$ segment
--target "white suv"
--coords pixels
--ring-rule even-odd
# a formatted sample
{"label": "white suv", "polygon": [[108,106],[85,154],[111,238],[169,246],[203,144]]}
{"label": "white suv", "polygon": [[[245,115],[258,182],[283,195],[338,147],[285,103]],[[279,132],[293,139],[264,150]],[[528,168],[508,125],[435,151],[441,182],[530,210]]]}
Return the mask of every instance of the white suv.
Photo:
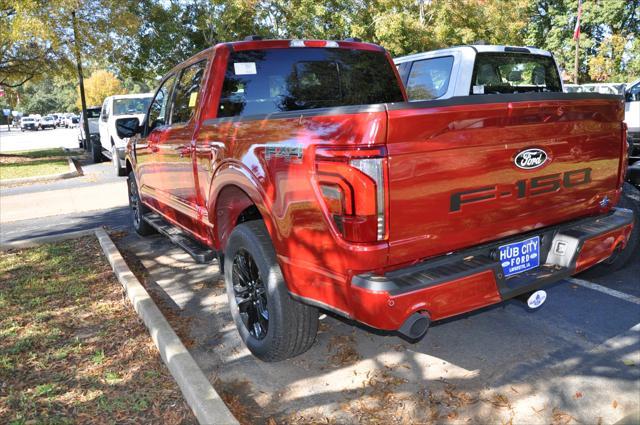
{"label": "white suv", "polygon": [[149,105],[153,96],[152,92],[142,94],[116,95],[107,97],[102,106],[99,123],[99,128],[100,138],[103,149],[109,151],[114,168],[118,176],[124,176],[126,172],[124,161],[125,151],[127,140],[120,139],[117,134],[115,126],[115,121],[120,118],[137,117],[140,123],[143,121]]}

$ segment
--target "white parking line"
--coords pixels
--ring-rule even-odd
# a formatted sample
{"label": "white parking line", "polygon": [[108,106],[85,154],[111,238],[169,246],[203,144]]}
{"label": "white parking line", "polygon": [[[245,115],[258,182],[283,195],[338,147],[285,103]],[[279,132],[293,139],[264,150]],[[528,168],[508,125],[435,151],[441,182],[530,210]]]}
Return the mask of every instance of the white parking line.
{"label": "white parking line", "polygon": [[590,282],[585,280],[573,278],[568,278],[564,279],[571,283],[604,293],[611,296],[633,303],[640,305],[640,298],[635,296],[602,286],[598,284]]}

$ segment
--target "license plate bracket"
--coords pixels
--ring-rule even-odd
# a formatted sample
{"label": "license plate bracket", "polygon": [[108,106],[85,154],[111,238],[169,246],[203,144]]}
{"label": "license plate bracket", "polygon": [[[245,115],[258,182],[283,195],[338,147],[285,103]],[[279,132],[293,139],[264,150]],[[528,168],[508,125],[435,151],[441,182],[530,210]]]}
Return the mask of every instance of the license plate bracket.
{"label": "license plate bracket", "polygon": [[504,276],[508,277],[539,267],[540,263],[540,237],[536,236],[524,240],[511,243],[505,245],[499,246],[499,256]]}

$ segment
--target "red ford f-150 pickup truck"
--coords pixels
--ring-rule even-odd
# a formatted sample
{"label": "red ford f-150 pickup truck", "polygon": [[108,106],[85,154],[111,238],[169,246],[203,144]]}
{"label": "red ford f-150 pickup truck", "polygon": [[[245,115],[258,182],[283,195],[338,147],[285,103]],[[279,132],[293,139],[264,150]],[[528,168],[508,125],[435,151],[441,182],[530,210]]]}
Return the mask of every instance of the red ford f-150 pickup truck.
{"label": "red ford f-150 pickup truck", "polygon": [[218,257],[227,287],[231,311],[242,338],[253,354],[266,361],[282,360],[308,350],[316,337],[319,307],[378,329],[396,331],[412,340],[423,336],[431,321],[443,319],[526,294],[599,263],[624,246],[634,225],[631,211],[613,208],[619,197],[627,160],[623,125],[624,101],[617,96],[594,94],[528,93],[454,97],[449,99],[409,103],[396,68],[383,47],[356,41],[251,40],[219,44],[175,67],[161,82],[142,124],[134,117],[116,121],[119,136],[130,138],[126,162],[134,227],[142,235],[157,229],[204,263]]}

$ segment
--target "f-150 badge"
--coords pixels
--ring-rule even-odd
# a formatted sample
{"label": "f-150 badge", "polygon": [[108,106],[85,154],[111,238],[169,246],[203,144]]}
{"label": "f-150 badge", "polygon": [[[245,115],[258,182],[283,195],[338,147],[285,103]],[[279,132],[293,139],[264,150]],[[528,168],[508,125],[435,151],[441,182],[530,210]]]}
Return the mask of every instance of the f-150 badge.
{"label": "f-150 badge", "polygon": [[533,169],[541,166],[547,161],[548,157],[547,153],[544,150],[536,148],[530,148],[518,153],[514,159],[514,162],[516,166],[522,169]]}
{"label": "f-150 badge", "polygon": [[268,160],[272,158],[281,158],[289,162],[301,162],[303,157],[303,150],[302,146],[294,145],[296,146],[291,146],[275,144],[267,144],[265,150],[265,159]]}

